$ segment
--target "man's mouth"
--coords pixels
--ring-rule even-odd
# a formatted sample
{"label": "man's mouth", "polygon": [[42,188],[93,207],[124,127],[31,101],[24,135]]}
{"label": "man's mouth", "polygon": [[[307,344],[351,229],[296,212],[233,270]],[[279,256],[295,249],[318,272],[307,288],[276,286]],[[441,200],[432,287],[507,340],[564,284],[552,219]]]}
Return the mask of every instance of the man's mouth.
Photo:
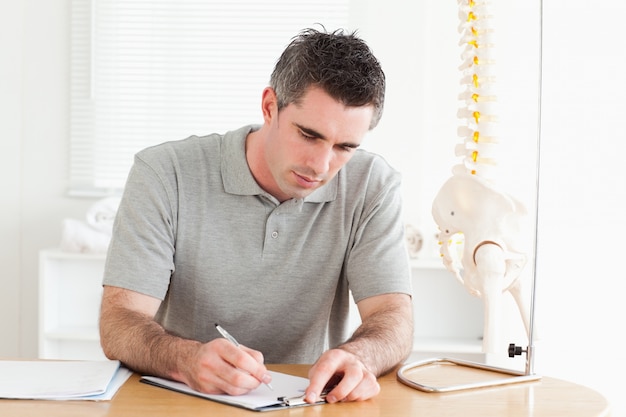
{"label": "man's mouth", "polygon": [[321,179],[313,178],[299,174],[295,172],[294,173],[295,177],[298,184],[303,187],[306,188],[312,188],[318,186],[322,181]]}

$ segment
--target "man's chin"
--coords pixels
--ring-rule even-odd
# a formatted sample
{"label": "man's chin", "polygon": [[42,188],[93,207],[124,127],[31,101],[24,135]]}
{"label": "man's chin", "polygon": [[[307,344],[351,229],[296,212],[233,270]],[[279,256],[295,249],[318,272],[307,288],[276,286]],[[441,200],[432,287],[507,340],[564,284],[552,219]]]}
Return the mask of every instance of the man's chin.
{"label": "man's chin", "polygon": [[287,193],[290,197],[290,199],[303,199],[309,196],[310,195],[320,187],[315,187],[317,188],[310,188],[306,189],[298,188],[293,188]]}

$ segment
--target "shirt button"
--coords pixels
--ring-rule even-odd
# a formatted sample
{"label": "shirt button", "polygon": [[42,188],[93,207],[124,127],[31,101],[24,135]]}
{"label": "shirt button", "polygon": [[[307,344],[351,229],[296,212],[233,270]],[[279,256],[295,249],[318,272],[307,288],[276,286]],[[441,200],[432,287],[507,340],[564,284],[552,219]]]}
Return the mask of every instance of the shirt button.
{"label": "shirt button", "polygon": [[271,236],[274,240],[275,239],[278,237],[278,233],[277,231],[273,231],[271,234]]}

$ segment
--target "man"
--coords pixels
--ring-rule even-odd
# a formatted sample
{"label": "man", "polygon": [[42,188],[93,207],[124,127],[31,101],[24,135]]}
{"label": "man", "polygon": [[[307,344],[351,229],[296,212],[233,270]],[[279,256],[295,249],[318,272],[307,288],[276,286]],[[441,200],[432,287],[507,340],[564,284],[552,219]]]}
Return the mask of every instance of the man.
{"label": "man", "polygon": [[[261,97],[263,124],[229,132],[162,144],[137,153],[117,215],[105,270],[100,326],[102,348],[109,358],[118,359],[136,371],[182,381],[197,390],[209,393],[243,394],[271,380],[264,363],[312,363],[305,400],[315,402],[329,381],[340,380],[327,397],[328,402],[364,400],[380,392],[376,377],[389,371],[409,354],[412,344],[412,313],[408,259],[404,245],[399,176],[381,157],[357,149],[368,131],[377,125],[383,110],[385,78],[378,62],[362,39],[342,31],[327,33],[309,29],[294,38],[281,56]],[[357,304],[362,324],[348,340],[346,330],[350,289]],[[219,323],[242,343],[239,347],[219,336],[214,323]]]}

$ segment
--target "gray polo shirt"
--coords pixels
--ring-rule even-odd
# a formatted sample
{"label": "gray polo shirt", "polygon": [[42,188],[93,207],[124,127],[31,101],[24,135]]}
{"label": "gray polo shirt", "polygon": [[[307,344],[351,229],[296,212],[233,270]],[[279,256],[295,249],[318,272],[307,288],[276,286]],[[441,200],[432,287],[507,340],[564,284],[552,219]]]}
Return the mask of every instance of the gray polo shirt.
{"label": "gray polo shirt", "polygon": [[136,155],[116,218],[104,274],[104,284],[127,288],[163,300],[156,319],[171,333],[205,342],[220,336],[213,325],[218,322],[245,345],[262,351],[267,363],[312,363],[329,347],[345,341],[350,289],[356,301],[379,294],[400,292],[410,294],[410,270],[404,242],[401,213],[400,176],[380,157],[359,149],[333,180],[304,199],[280,202],[260,188],[250,172],[245,155],[245,138],[255,126],[247,126],[235,131],[166,143],[143,150]]}

